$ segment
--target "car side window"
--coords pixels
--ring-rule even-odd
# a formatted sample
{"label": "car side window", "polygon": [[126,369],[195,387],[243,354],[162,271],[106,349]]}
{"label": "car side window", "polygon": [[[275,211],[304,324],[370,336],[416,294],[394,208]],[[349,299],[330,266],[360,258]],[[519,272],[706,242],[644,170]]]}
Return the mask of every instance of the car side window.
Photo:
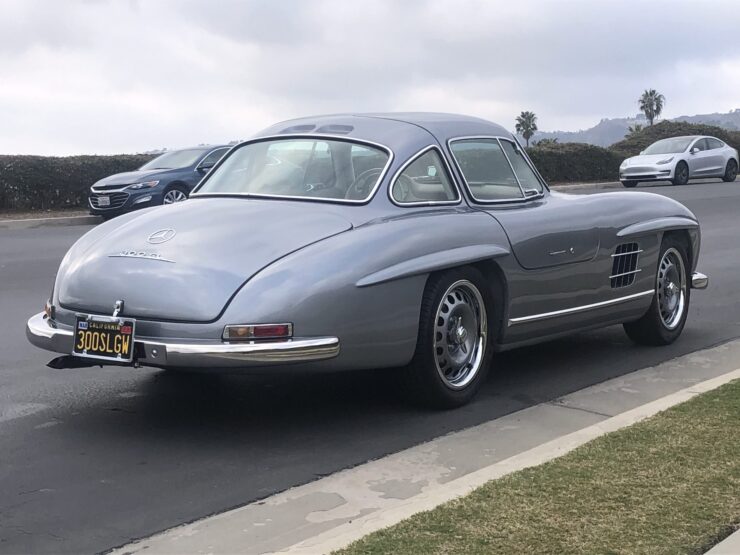
{"label": "car side window", "polygon": [[719,140],[714,138],[708,138],[704,140],[706,140],[708,144],[709,149],[716,149],[721,148],[725,145]]}
{"label": "car side window", "polygon": [[513,142],[505,140],[499,140],[514,170],[515,174],[525,193],[531,191],[536,191],[538,194],[543,192],[543,186],[536,174],[525,158],[524,153]]}
{"label": "car side window", "polygon": [[510,164],[498,140],[494,139],[461,139],[451,141],[450,148],[457,163],[472,197],[479,201],[521,200],[524,196]]}
{"label": "car side window", "polygon": [[198,165],[201,167],[209,168],[214,166],[224,155],[228,150],[228,148],[221,148],[223,149],[218,149],[211,152],[205,157],[201,161]]}
{"label": "car side window", "polygon": [[704,151],[707,150],[707,146],[706,139],[698,139],[691,148],[692,150],[696,148],[700,151]]}
{"label": "car side window", "polygon": [[445,203],[459,201],[459,195],[449,176],[440,154],[435,148],[431,148],[412,161],[396,178],[391,187],[391,196],[395,202],[400,204],[429,203]]}

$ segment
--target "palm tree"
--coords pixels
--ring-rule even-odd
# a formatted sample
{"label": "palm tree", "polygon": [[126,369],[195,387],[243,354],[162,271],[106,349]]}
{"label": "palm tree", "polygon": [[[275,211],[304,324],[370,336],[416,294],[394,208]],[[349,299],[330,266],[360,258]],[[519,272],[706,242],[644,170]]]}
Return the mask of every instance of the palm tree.
{"label": "palm tree", "polygon": [[516,124],[515,128],[517,133],[518,133],[525,139],[527,147],[529,146],[529,140],[538,129],[537,124],[537,117],[533,112],[527,111],[523,111],[516,119]]}
{"label": "palm tree", "polygon": [[659,117],[662,112],[663,107],[665,103],[665,97],[654,89],[644,90],[644,92],[638,100],[639,108],[645,115],[651,125],[653,125],[655,118]]}
{"label": "palm tree", "polygon": [[639,132],[644,128],[641,124],[636,123],[633,125],[628,127],[628,135],[632,135]]}

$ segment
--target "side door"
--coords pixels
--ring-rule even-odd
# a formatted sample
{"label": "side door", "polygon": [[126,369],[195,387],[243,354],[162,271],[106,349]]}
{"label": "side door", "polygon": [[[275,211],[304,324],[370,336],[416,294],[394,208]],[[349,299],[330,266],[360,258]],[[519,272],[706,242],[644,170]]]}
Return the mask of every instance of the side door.
{"label": "side door", "polygon": [[549,192],[519,146],[507,138],[462,138],[449,141],[449,147],[475,207],[488,213],[501,225],[508,237],[517,268],[507,269],[510,322],[527,321],[526,325],[512,327],[508,335],[526,333],[537,327],[549,332],[560,327],[588,325],[587,316],[538,319],[531,316],[553,314],[604,300],[609,295],[607,278],[611,269],[610,252],[601,248],[599,223],[604,203],[596,202],[592,195],[567,195]]}
{"label": "side door", "polygon": [[700,177],[710,172],[710,154],[706,138],[699,138],[690,146],[688,160],[690,178]]}
{"label": "side door", "polygon": [[723,175],[725,171],[724,143],[717,139],[709,137],[705,139],[708,147],[707,154],[707,174],[716,175]]}
{"label": "side door", "polygon": [[505,138],[458,139],[451,143],[451,149],[461,171],[473,199],[502,223],[509,237],[514,254],[523,268],[532,270],[587,261],[595,257],[599,244],[599,233],[590,220],[573,220],[570,208],[572,204],[551,195],[545,195],[543,184],[528,162],[519,146]]}

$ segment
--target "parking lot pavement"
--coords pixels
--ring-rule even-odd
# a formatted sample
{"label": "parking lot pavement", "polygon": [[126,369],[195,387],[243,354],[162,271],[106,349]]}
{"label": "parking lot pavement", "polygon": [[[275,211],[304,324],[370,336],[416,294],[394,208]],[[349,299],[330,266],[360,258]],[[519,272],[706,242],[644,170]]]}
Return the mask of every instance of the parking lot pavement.
{"label": "parking lot pavement", "polygon": [[740,337],[740,297],[738,293],[740,186],[714,183],[679,187],[650,187],[651,191],[678,199],[698,215],[703,225],[703,249],[699,268],[710,276],[710,289],[694,294],[689,322],[680,341],[667,348],[637,347],[630,343],[618,326],[498,355],[494,362],[496,371],[473,404],[452,412],[428,412],[410,407],[395,398],[395,378],[388,370],[345,375],[248,377],[240,376],[169,376],[157,371],[102,368],[56,371],[43,366],[52,357],[26,344],[23,327],[28,315],[39,311],[50,290],[54,272],[67,247],[88,228],[73,227],[0,231],[0,532],[0,552],[98,552],[204,516],[232,508],[455,431],[491,421],[511,413],[672,358]]}

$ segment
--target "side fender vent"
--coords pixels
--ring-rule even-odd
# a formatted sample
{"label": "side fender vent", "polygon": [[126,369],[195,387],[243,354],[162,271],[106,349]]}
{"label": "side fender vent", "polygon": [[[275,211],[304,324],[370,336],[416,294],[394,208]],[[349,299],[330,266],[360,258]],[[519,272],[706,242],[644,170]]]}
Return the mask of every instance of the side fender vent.
{"label": "side fender vent", "polygon": [[612,271],[610,278],[611,288],[617,288],[626,287],[634,283],[636,274],[642,270],[638,266],[639,255],[642,251],[639,247],[638,243],[624,243],[617,246],[615,253],[611,255],[613,260]]}

